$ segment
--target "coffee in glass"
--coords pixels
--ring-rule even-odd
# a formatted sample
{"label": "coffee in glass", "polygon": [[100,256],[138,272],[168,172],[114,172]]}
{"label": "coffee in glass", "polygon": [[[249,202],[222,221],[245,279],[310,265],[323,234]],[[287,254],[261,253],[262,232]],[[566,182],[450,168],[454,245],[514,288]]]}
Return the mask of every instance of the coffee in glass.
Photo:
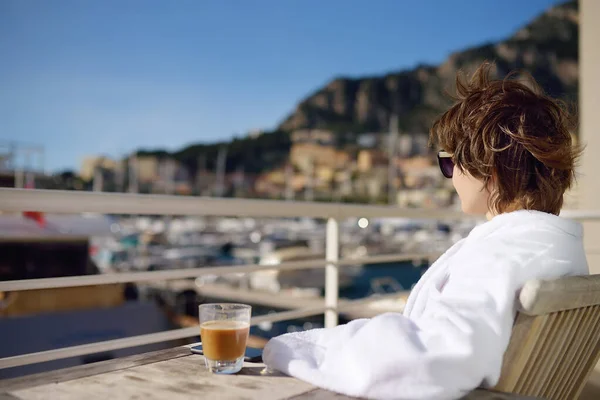
{"label": "coffee in glass", "polygon": [[217,304],[204,304],[199,306],[200,330],[203,351],[207,366],[213,373],[230,374],[238,372],[242,369],[247,340],[249,335],[251,306],[242,304],[219,303]]}

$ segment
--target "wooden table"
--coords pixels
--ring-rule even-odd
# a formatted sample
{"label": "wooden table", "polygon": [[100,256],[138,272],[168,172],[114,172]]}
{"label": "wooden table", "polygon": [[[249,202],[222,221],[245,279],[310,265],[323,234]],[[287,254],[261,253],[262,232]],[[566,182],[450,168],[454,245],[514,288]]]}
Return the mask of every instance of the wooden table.
{"label": "wooden table", "polygon": [[[350,399],[349,397],[316,388],[309,384],[275,372],[266,373],[263,364],[247,363],[238,375],[213,375],[206,370],[202,356],[191,354],[188,345],[171,349],[112,360],[7,380],[0,380],[0,400],[28,399],[82,399],[86,400],[101,399],[119,400],[126,399],[166,399],[170,400],[189,399],[246,400],[256,399],[273,400],[293,399],[311,400]],[[476,390],[463,398],[470,400],[521,400],[527,397],[510,395],[481,390]]]}

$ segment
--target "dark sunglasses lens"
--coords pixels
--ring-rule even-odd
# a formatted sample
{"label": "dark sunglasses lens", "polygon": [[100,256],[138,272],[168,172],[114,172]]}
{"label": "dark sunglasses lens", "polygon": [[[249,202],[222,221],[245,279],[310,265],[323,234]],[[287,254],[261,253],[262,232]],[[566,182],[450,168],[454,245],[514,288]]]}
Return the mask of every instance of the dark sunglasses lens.
{"label": "dark sunglasses lens", "polygon": [[439,157],[439,164],[442,174],[447,178],[452,178],[454,166],[454,164],[451,158],[449,157]]}

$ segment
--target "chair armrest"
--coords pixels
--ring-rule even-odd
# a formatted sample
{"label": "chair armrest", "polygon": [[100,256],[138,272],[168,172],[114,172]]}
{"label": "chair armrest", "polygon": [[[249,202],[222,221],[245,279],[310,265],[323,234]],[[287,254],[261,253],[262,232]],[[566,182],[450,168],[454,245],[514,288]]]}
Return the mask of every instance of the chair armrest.
{"label": "chair armrest", "polygon": [[600,275],[592,275],[590,276],[576,276],[560,278],[555,280],[533,280],[526,282],[519,294],[518,299],[519,302],[518,307],[519,312],[532,316],[548,314],[555,312],[591,306],[600,305]]}

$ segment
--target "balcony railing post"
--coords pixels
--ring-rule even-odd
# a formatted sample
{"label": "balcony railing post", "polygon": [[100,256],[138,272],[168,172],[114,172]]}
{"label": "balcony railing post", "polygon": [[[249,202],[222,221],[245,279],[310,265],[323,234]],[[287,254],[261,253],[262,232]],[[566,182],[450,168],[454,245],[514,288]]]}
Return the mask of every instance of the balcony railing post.
{"label": "balcony railing post", "polygon": [[326,260],[327,262],[325,272],[325,305],[327,309],[325,313],[325,327],[329,328],[337,326],[338,322],[339,269],[337,262],[339,261],[339,224],[336,219],[331,218],[327,220],[326,233]]}

